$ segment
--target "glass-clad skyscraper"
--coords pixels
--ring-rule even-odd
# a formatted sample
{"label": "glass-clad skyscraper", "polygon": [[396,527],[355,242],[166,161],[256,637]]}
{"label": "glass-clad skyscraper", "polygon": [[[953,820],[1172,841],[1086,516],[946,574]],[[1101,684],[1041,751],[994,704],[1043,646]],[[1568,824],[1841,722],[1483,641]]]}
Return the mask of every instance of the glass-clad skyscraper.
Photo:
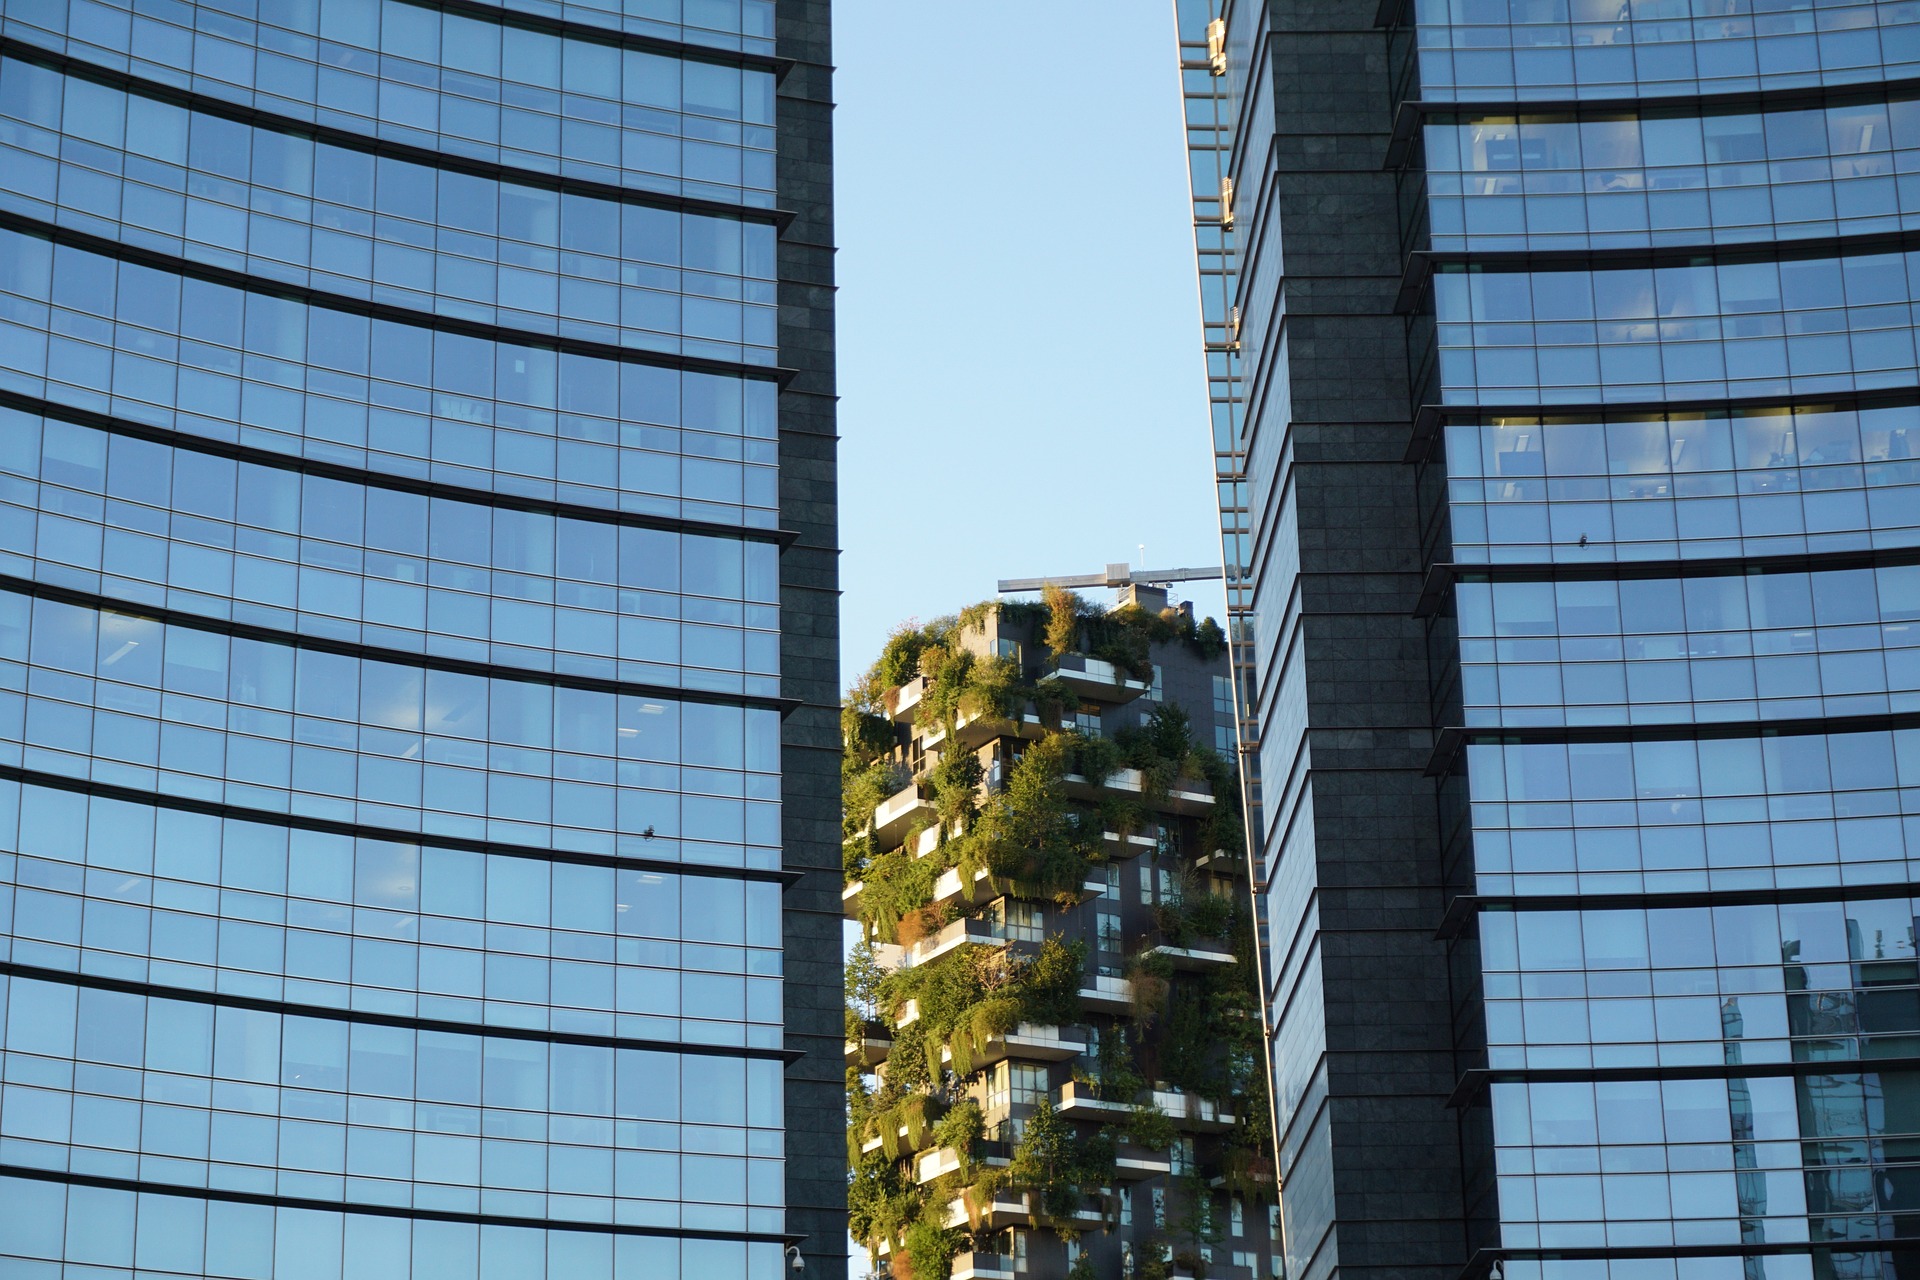
{"label": "glass-clad skyscraper", "polygon": [[814,0],[440,0],[0,0],[0,1276],[466,1280],[779,1275],[799,1242],[818,1274],[836,1274],[841,1226],[835,709],[827,11]]}
{"label": "glass-clad skyscraper", "polygon": [[1220,173],[1196,164],[1196,198],[1218,201],[1228,291],[1207,337],[1231,352],[1232,452],[1245,457],[1272,1034],[1288,1274],[1579,1280],[1792,1280],[1920,1276],[1920,882],[1907,845],[1920,815],[1920,368],[1914,333],[1920,290],[1920,11],[1908,4],[1618,0],[1181,0],[1190,137],[1226,148]]}

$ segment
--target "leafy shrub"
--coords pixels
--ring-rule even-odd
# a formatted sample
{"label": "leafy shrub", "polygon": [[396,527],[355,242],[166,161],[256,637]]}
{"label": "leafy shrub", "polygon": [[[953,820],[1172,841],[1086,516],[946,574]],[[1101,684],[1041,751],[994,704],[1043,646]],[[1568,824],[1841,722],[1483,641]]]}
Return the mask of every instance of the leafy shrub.
{"label": "leafy shrub", "polygon": [[1202,658],[1210,661],[1226,653],[1228,646],[1227,637],[1216,620],[1208,616],[1197,625],[1193,639],[1194,648]]}
{"label": "leafy shrub", "polygon": [[1172,1119],[1151,1102],[1133,1106],[1126,1127],[1127,1136],[1136,1144],[1153,1151],[1163,1151],[1172,1147],[1178,1140],[1178,1131]]}
{"label": "leafy shrub", "polygon": [[911,1207],[911,1190],[896,1162],[877,1150],[854,1161],[849,1172],[848,1195],[849,1229],[857,1239],[870,1240],[892,1235],[903,1225],[906,1211]]}
{"label": "leafy shrub", "polygon": [[1064,736],[1073,741],[1075,771],[1095,785],[1101,784],[1126,764],[1121,746],[1112,739],[1084,735],[1076,732]]}
{"label": "leafy shrub", "polygon": [[1006,1184],[1029,1192],[1037,1214],[1057,1220],[1069,1219],[1079,1210],[1087,1193],[1112,1181],[1114,1157],[1112,1139],[1103,1135],[1082,1135],[1043,1098],[1023,1127],[1022,1137],[1005,1172]]}
{"label": "leafy shrub", "polygon": [[884,689],[896,688],[909,682],[919,672],[919,660],[930,640],[925,631],[909,622],[901,625],[891,634],[873,671],[874,680]]}
{"label": "leafy shrub", "polygon": [[885,716],[873,711],[863,709],[850,702],[843,707],[841,723],[845,750],[848,756],[863,762],[870,761],[889,752],[897,744],[897,732],[892,722]]}
{"label": "leafy shrub", "polygon": [[1080,645],[1081,619],[1088,607],[1076,594],[1049,584],[1043,588],[1043,603],[1048,612],[1048,619],[1042,640],[1050,651],[1053,663],[1057,667],[1061,655],[1076,651]]}
{"label": "leafy shrub", "polygon": [[939,763],[928,773],[927,780],[932,793],[937,817],[946,831],[952,831],[973,818],[978,808],[978,789],[984,777],[983,768],[976,753],[956,748],[942,755]]}
{"label": "leafy shrub", "polygon": [[975,1145],[983,1139],[985,1132],[984,1116],[978,1103],[971,1099],[965,1099],[955,1105],[934,1127],[934,1144],[954,1151],[960,1159],[962,1177],[970,1176],[972,1155]]}
{"label": "leafy shrub", "polygon": [[1085,966],[1086,944],[1082,941],[1064,942],[1057,938],[1048,938],[1020,977],[1023,1020],[1050,1026],[1070,1025],[1080,1020],[1079,992]]}
{"label": "leafy shrub", "polygon": [[849,758],[843,765],[843,837],[852,838],[867,832],[878,805],[902,789],[910,779],[903,767],[883,759],[861,765]]}
{"label": "leafy shrub", "polygon": [[1188,899],[1184,905],[1187,920],[1194,934],[1201,938],[1224,938],[1229,931],[1235,912],[1234,902],[1227,897],[1201,892]]}
{"label": "leafy shrub", "polygon": [[961,1243],[960,1233],[946,1229],[930,1216],[923,1216],[908,1226],[903,1236],[903,1247],[910,1280],[950,1280],[952,1261]]}
{"label": "leafy shrub", "polygon": [[1211,1067],[1216,1054],[1216,1041],[1212,1035],[1205,1001],[1200,993],[1184,987],[1170,999],[1160,1040],[1159,1072],[1165,1080],[1178,1088],[1197,1093],[1206,1093],[1213,1077]]}

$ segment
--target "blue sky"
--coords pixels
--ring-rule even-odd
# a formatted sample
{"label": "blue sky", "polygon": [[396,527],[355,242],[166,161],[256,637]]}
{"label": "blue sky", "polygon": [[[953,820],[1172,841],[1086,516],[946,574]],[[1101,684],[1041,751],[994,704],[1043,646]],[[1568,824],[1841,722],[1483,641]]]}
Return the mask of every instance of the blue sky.
{"label": "blue sky", "polygon": [[[1140,543],[1153,567],[1219,563],[1171,4],[980,0],[964,5],[837,0],[835,15],[843,664],[848,679],[871,661],[892,625],[907,617],[931,618],[992,594],[997,578],[1097,572],[1112,560],[1138,564]],[[1218,590],[1193,584],[1200,612],[1220,614]]]}

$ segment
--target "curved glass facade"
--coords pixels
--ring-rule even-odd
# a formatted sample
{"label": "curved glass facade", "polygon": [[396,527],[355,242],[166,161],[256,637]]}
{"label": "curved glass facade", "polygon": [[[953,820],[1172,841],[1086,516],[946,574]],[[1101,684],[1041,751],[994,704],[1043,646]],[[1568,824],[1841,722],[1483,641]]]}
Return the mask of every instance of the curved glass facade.
{"label": "curved glass facade", "polygon": [[832,501],[788,474],[831,474],[831,348],[790,334],[831,330],[826,302],[781,287],[829,280],[828,167],[805,149],[828,112],[825,6],[793,6],[776,45],[773,0],[649,0],[504,6],[343,0],[227,5],[0,0],[0,962],[0,1275],[459,1279],[786,1275],[790,1243],[830,1278],[840,1263],[838,914],[831,789],[787,749],[836,722],[837,678],[807,636],[832,635]]}
{"label": "curved glass facade", "polygon": [[[1618,1275],[1630,1250],[1685,1280],[1730,1266],[1692,1253],[1737,1248],[1747,1277],[1896,1275],[1916,1191],[1906,1171],[1915,1075],[1874,1061],[1912,1057],[1920,1030],[1909,832],[1913,819],[1913,519],[1905,425],[1920,378],[1911,349],[1915,284],[1903,249],[1914,15],[1898,4],[1710,15],[1649,9],[1583,15],[1514,1],[1418,18],[1420,97],[1475,103],[1474,113],[1426,112],[1402,189],[1421,202],[1437,263],[1430,290],[1435,354],[1410,348],[1425,399],[1450,405],[1428,466],[1428,560],[1458,564],[1430,623],[1435,707],[1467,742],[1441,789],[1453,883],[1481,905],[1453,943],[1454,971],[1477,991],[1473,1058],[1489,1141],[1468,1172],[1472,1230],[1516,1278],[1586,1274],[1553,1251],[1577,1248]],[[1529,101],[1615,98],[1608,107],[1528,114]]]}
{"label": "curved glass facade", "polygon": [[778,697],[777,544],[745,537],[608,523],[419,492],[226,457],[0,407],[0,473],[12,482],[0,497],[0,523],[10,530],[0,569],[20,577],[211,618],[274,627],[302,635],[521,669]]}
{"label": "curved glass facade", "polygon": [[516,329],[654,350],[679,351],[678,338],[710,330],[759,347],[773,347],[774,226],[711,213],[681,212],[435,167],[282,129],[262,128],[57,72],[28,60],[0,58],[0,208],[152,250],[322,291]]}
{"label": "curved glass facade", "polygon": [[1920,405],[1867,401],[1643,412],[1456,417],[1446,427],[1448,533],[1455,563],[1591,563],[1644,560],[1679,560],[1902,548],[1916,545],[1912,523],[1920,509],[1912,488],[1920,479],[1909,441],[1920,441]]}
{"label": "curved glass facade", "polygon": [[1833,95],[1831,102],[1771,111],[1726,108],[1694,115],[1650,107],[1637,114],[1605,113],[1432,114],[1424,127],[1431,246],[1436,250],[1570,249],[1735,243],[1909,230],[1920,213],[1911,152],[1920,145],[1920,101],[1909,90]]}
{"label": "curved glass facade", "polygon": [[1417,43],[1417,65],[1397,68],[1404,96],[1433,100],[1494,101],[1582,98],[1683,97],[1838,84],[1874,83],[1911,76],[1920,60],[1920,14],[1905,0],[1822,3],[1806,0],[1780,4],[1690,4],[1674,0],[1648,0],[1622,5],[1609,0],[1415,0],[1401,16]]}
{"label": "curved glass facade", "polygon": [[475,334],[215,282],[0,228],[0,390],[215,440],[403,476],[655,515],[773,528],[777,469],[773,455],[775,384],[772,379],[640,363],[604,353]]}
{"label": "curved glass facade", "polygon": [[1384,1280],[1896,1280],[1914,1273],[1920,1040],[1920,755],[1920,507],[1915,148],[1920,147],[1920,7],[1903,0],[1395,0],[1296,6],[1195,2],[1216,25],[1184,65],[1190,101],[1209,82],[1233,119],[1220,218],[1239,245],[1222,356],[1235,370],[1249,486],[1268,950],[1282,960],[1268,991],[1288,1277]]}
{"label": "curved glass facade", "polygon": [[632,48],[594,32],[559,33],[397,0],[375,4],[330,0],[282,9],[272,16],[299,26],[238,22],[227,10],[211,6],[179,5],[172,21],[112,15],[104,4],[34,6],[4,27],[6,35],[89,63],[246,107],[513,168],[758,208],[774,206],[774,70],[729,60]]}

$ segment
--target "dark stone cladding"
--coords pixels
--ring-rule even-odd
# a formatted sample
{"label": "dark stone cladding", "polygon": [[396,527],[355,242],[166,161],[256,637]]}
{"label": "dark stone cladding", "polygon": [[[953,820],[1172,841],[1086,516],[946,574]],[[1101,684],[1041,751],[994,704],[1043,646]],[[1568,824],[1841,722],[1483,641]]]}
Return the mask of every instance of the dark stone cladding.
{"label": "dark stone cladding", "polygon": [[786,1045],[805,1054],[788,1069],[786,1093],[786,1186],[789,1232],[802,1239],[808,1280],[845,1280],[846,1172],[844,1120],[840,790],[838,558],[832,189],[831,0],[778,0],[777,51],[794,62],[780,84],[776,103],[778,203],[795,214],[781,236],[779,262],[779,350],[782,365],[796,371],[780,394],[780,524],[798,535],[781,556],[783,693],[801,704],[783,721],[783,865],[800,876],[784,898]]}
{"label": "dark stone cladding", "polygon": [[[1305,1144],[1281,1178],[1328,1191],[1333,1219],[1287,1241],[1302,1280],[1337,1274],[1390,1280],[1452,1280],[1466,1261],[1458,1119],[1446,1106],[1455,1073],[1447,951],[1433,930],[1443,913],[1434,782],[1423,775],[1433,740],[1424,626],[1412,614],[1423,584],[1414,471],[1404,463],[1411,417],[1404,319],[1394,312],[1403,269],[1395,177],[1383,164],[1392,132],[1387,33],[1374,25],[1375,0],[1264,0],[1270,36],[1251,70],[1274,101],[1275,137],[1246,140],[1238,184],[1243,215],[1278,218],[1284,261],[1284,339],[1292,403],[1268,405],[1258,431],[1291,430],[1301,579],[1300,661],[1304,667],[1313,802],[1312,869],[1282,874],[1314,884],[1299,900],[1317,936],[1323,975],[1318,992],[1303,985],[1283,1017],[1320,1019],[1326,1036],[1322,1114],[1293,1118],[1292,1133],[1323,1125],[1331,1141]],[[1302,920],[1277,921],[1276,936],[1293,936]],[[1265,584],[1283,597],[1294,583]]]}

